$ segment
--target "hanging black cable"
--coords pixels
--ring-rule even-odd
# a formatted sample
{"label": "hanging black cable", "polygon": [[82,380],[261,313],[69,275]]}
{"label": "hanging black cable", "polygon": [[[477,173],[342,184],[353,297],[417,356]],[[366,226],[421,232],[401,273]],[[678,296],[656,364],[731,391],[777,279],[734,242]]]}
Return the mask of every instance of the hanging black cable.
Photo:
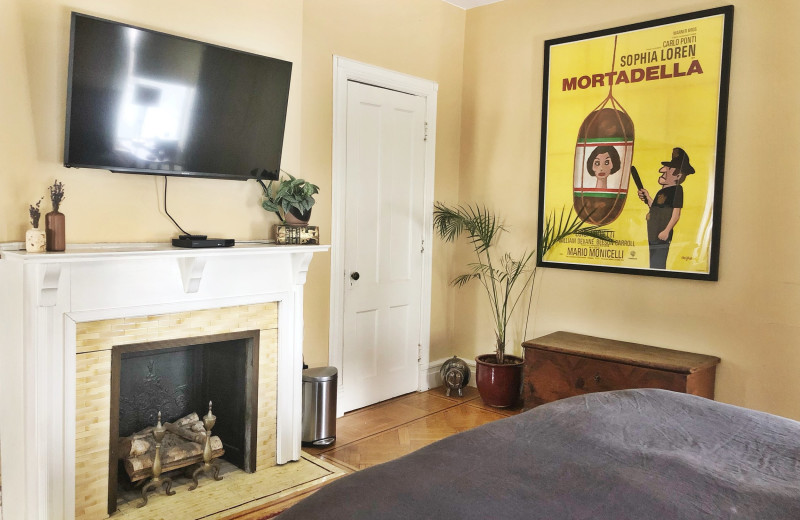
{"label": "hanging black cable", "polygon": [[167,191],[168,177],[164,176],[165,183],[164,190],[164,210],[166,214],[179,230],[182,231],[186,235],[191,236],[191,234],[185,231],[175,220],[169,213],[167,207]]}

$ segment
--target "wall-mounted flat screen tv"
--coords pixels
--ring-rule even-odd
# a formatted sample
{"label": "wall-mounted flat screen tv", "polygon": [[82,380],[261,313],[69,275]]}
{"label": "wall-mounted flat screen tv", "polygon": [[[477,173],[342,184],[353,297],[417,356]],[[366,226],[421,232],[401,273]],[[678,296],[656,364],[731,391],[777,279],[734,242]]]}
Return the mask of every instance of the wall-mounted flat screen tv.
{"label": "wall-mounted flat screen tv", "polygon": [[106,169],[117,172],[234,179],[277,178],[280,168],[292,64],[282,60],[241,51],[72,12],[64,158],[64,166]]}

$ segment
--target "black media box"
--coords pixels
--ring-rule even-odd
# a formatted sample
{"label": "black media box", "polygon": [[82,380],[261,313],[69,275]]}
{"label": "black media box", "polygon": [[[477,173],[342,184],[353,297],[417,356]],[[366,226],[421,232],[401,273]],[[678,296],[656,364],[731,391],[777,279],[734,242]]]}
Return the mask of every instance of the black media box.
{"label": "black media box", "polygon": [[172,239],[172,244],[174,247],[191,248],[204,248],[227,247],[235,246],[235,239],[229,239],[214,238],[204,239],[181,238]]}

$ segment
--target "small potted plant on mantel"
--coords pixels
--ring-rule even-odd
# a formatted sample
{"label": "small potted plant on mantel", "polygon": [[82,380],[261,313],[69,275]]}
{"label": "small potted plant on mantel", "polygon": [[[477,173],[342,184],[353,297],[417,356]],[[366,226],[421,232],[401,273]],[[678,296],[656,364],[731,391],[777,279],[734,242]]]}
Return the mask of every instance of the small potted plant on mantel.
{"label": "small potted plant on mantel", "polygon": [[[487,297],[493,320],[496,343],[494,353],[476,356],[476,384],[482,399],[488,405],[499,408],[513,406],[519,398],[522,379],[523,358],[505,353],[508,324],[527,287],[532,292],[536,268],[535,263],[536,251],[524,252],[516,259],[506,252],[496,260],[493,256],[496,240],[506,229],[492,211],[478,205],[453,207],[437,202],[434,207],[434,227],[443,241],[452,242],[464,233],[474,250],[477,262],[469,264],[470,271],[455,278],[451,283],[460,288],[475,279],[481,284]],[[597,226],[587,225],[572,212],[566,219],[563,213],[557,220],[554,215],[547,218],[539,245],[539,257],[545,254],[554,244],[571,235],[584,235],[606,242],[613,242],[603,230]]]}
{"label": "small potted plant on mantel", "polygon": [[276,186],[272,184],[276,181],[270,180],[266,186],[262,185],[264,194],[262,201],[262,206],[265,210],[273,212],[279,217],[282,223],[292,226],[303,226],[308,224],[312,208],[315,203],[314,197],[319,191],[318,186],[284,172],[289,177],[279,180]]}

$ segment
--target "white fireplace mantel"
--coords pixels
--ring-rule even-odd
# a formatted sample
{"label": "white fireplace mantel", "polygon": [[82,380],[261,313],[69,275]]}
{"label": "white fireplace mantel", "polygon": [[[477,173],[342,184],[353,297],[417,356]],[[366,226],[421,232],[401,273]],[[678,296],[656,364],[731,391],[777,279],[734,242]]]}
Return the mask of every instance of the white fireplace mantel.
{"label": "white fireplace mantel", "polygon": [[68,247],[65,252],[33,254],[22,251],[0,250],[0,396],[0,442],[3,482],[3,513],[5,518],[47,520],[74,517],[75,503],[75,356],[75,323],[107,319],[149,315],[278,301],[278,357],[277,462],[282,463],[299,459],[301,443],[303,308],[303,287],[313,253],[327,251],[329,246],[284,246],[245,243],[229,248],[201,249],[178,249],[165,244],[103,244]]}

